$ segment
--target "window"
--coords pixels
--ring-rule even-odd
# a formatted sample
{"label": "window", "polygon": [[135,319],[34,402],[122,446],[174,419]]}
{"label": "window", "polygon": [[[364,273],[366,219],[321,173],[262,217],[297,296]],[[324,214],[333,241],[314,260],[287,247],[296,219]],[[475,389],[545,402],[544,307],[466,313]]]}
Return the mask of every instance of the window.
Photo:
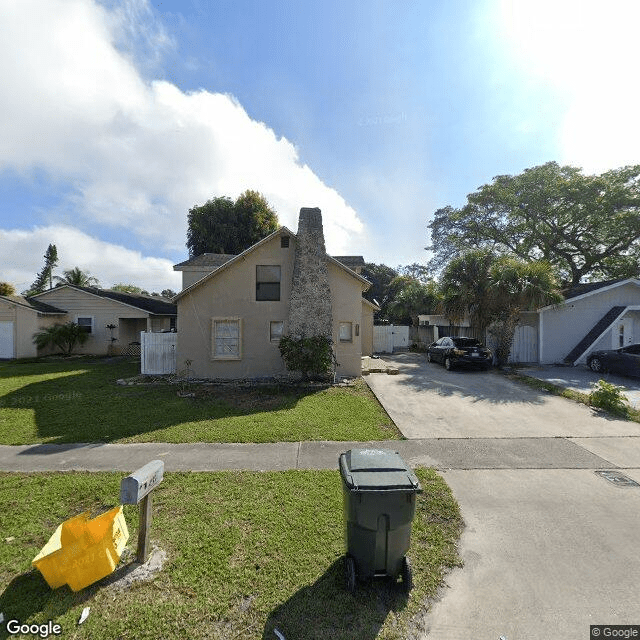
{"label": "window", "polygon": [[280,301],[280,296],[281,269],[280,265],[256,265],[256,301]]}
{"label": "window", "polygon": [[76,322],[79,326],[83,332],[90,334],[92,333],[93,325],[93,317],[78,317]]}
{"label": "window", "polygon": [[284,329],[284,321],[270,321],[270,342],[279,342],[283,335]]}
{"label": "window", "polygon": [[352,322],[340,322],[339,327],[339,342],[352,342]]}
{"label": "window", "polygon": [[212,318],[212,359],[241,359],[241,322],[239,318]]}

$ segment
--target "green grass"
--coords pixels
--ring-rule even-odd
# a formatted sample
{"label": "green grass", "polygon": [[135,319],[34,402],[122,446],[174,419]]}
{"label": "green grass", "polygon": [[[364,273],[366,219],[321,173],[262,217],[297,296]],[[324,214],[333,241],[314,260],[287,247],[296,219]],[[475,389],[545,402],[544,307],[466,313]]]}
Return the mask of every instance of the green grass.
{"label": "green grass", "polygon": [[[455,547],[463,525],[458,506],[445,482],[431,469],[416,470],[424,490],[418,497],[410,552],[416,585],[408,598],[398,586],[383,580],[360,584],[354,596],[343,589],[344,532],[341,483],[338,471],[236,472],[168,474],[155,491],[151,540],[167,553],[165,565],[151,582],[138,583],[121,592],[102,581],[74,594],[67,586],[52,591],[30,563],[60,522],[88,508],[102,509],[116,503],[122,474],[96,473],[0,474],[0,608],[6,619],[42,624],[50,618],[61,625],[64,638],[118,639],[189,638],[275,639],[274,626],[290,640],[402,639],[417,627],[427,599],[434,598],[446,572],[461,563]],[[137,534],[137,508],[124,507],[130,534],[128,549],[135,550]],[[80,628],[76,623],[85,605],[92,608],[88,619]],[[8,637],[1,625],[0,638]]]}
{"label": "green grass", "polygon": [[[546,391],[554,395],[562,397],[584,404],[588,406],[593,406],[589,394],[582,393],[575,390],[559,386],[552,383],[519,373],[507,373],[507,377],[525,384],[533,388]],[[610,413],[617,419],[625,419],[640,423],[640,410],[628,406],[625,414]]]}
{"label": "green grass", "polygon": [[249,389],[192,385],[196,398],[177,397],[178,386],[165,383],[128,386],[115,385],[117,379],[134,377],[139,371],[139,363],[135,361],[83,359],[0,363],[0,443],[9,445],[41,443],[96,442],[268,442],[318,440],[357,441],[399,439],[400,433],[362,380],[352,387],[333,387],[318,389],[288,387]]}

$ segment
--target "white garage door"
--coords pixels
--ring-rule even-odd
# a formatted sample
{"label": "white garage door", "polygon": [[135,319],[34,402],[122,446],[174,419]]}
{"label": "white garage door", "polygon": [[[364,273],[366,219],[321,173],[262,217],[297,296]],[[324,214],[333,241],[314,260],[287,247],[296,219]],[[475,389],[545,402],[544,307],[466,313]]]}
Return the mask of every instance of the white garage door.
{"label": "white garage door", "polygon": [[13,337],[14,335],[13,322],[2,321],[0,324],[0,358],[14,358],[14,350]]}
{"label": "white garage door", "polygon": [[509,361],[513,362],[530,363],[538,361],[538,336],[537,329],[531,326],[522,325],[516,327],[510,355]]}

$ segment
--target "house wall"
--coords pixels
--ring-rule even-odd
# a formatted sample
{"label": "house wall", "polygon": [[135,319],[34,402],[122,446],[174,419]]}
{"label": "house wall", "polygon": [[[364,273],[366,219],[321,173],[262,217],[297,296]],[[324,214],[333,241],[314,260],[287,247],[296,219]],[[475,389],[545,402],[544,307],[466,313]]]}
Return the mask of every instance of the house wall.
{"label": "house wall", "polygon": [[[84,345],[76,347],[75,352],[85,354],[106,355],[111,341],[111,332],[106,328],[106,324],[114,324],[118,327],[113,330],[113,337],[118,339],[114,344],[114,352],[118,352],[126,347],[131,340],[131,336],[123,329],[121,335],[120,318],[140,318],[146,324],[147,313],[124,304],[82,291],[65,287],[58,287],[38,295],[37,299],[67,311],[67,321],[76,321],[77,317],[93,317],[93,331]],[[141,340],[137,334],[136,341]]]}
{"label": "house wall", "polygon": [[374,310],[371,306],[364,302],[362,302],[361,344],[362,356],[371,356],[373,353],[373,337],[374,315]]}
{"label": "house wall", "polygon": [[192,268],[188,270],[182,270],[182,289],[185,289],[201,279],[214,270],[213,268]]}
{"label": "house wall", "polygon": [[[337,371],[337,376],[357,377],[361,375],[361,349],[363,308],[362,297],[362,284],[332,262],[328,262],[329,285],[331,292],[333,319],[332,325],[332,338],[338,366]],[[339,326],[341,322],[352,322],[352,342],[339,342]]]}
{"label": "house wall", "polygon": [[[177,369],[183,368],[185,359],[191,361],[190,367],[195,377],[224,379],[266,377],[284,374],[286,370],[278,348],[278,342],[270,342],[270,321],[283,321],[285,335],[288,331],[289,301],[295,249],[295,238],[291,237],[288,248],[281,248],[279,234],[207,281],[186,294],[177,301],[179,324],[177,347]],[[237,360],[212,360],[212,318],[241,318],[241,357]],[[256,301],[256,265],[281,265],[280,301]]]}
{"label": "house wall", "polygon": [[[564,358],[584,337],[609,310],[615,306],[640,305],[640,288],[632,283],[628,283],[605,291],[600,291],[581,299],[569,300],[565,303],[539,313],[541,317],[539,338],[541,355],[540,363],[557,363],[562,362]],[[640,325],[636,318],[633,328],[636,341],[640,341]],[[611,348],[611,335],[609,331],[609,341],[599,341],[599,348]]]}

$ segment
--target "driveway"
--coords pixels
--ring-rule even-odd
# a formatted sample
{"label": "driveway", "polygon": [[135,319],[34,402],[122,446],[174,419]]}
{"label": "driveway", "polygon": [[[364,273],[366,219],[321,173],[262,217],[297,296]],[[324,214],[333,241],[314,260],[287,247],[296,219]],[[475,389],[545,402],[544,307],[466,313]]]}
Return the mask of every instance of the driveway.
{"label": "driveway", "polygon": [[[636,582],[640,569],[638,513],[640,509],[640,487],[613,483],[595,472],[612,469],[640,485],[640,424],[604,418],[583,405],[514,383],[497,373],[466,371],[447,372],[439,365],[429,364],[418,354],[396,354],[383,359],[399,368],[399,375],[372,374],[365,379],[407,438],[398,448],[411,464],[431,464],[439,468],[459,502],[466,526],[459,545],[465,566],[447,575],[447,586],[422,622],[424,639],[550,640],[588,640],[592,624],[640,624]],[[417,454],[412,457],[412,442]]]}

